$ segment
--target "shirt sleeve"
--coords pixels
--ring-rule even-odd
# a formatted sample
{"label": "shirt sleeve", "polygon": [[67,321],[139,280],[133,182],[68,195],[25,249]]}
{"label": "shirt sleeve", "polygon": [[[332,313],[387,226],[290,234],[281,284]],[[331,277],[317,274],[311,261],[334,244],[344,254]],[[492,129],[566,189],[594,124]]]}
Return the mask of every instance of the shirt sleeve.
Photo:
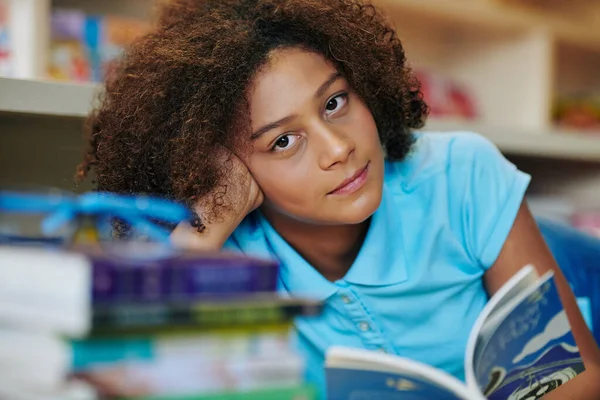
{"label": "shirt sleeve", "polygon": [[449,156],[449,168],[450,196],[457,198],[454,202],[459,208],[464,240],[471,256],[477,260],[485,270],[490,268],[496,260],[506,240],[514,222],[530,181],[530,176],[520,171],[500,153],[496,146],[484,137],[474,134],[462,134],[456,136],[450,145]]}

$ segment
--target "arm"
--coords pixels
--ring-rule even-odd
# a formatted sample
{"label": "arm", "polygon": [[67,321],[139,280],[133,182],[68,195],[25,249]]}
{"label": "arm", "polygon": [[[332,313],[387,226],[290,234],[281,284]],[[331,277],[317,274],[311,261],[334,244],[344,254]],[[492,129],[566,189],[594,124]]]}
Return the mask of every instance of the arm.
{"label": "arm", "polygon": [[591,399],[600,399],[600,351],[580,312],[573,294],[569,285],[549,250],[525,202],[523,202],[508,236],[497,259],[490,269],[484,274],[484,282],[490,295],[494,294],[504,283],[524,265],[533,264],[539,273],[543,274],[550,269],[554,271],[557,288],[586,368],[586,371],[544,397],[544,399],[576,399],[580,400]]}

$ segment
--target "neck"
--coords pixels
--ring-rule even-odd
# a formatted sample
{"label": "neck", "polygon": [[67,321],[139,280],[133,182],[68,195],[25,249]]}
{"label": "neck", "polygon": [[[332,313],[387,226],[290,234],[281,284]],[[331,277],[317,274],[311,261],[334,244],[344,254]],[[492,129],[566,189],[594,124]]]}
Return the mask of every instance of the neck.
{"label": "neck", "polygon": [[343,278],[350,268],[357,256],[364,241],[370,223],[370,219],[359,224],[345,225],[317,225],[299,221],[266,208],[260,210],[276,231],[309,263],[328,280],[333,281]]}

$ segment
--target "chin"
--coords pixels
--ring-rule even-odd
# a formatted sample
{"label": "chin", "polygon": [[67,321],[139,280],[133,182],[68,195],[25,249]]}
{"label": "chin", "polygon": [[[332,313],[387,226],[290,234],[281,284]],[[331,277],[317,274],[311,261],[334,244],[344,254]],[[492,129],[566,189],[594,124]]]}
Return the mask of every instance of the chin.
{"label": "chin", "polygon": [[[383,187],[383,182],[377,185],[373,184],[366,190],[358,196],[354,197],[351,196],[343,200],[329,201],[319,204],[311,204],[304,207],[298,207],[293,210],[274,207],[267,199],[263,204],[262,211],[273,215],[268,210],[276,210],[274,214],[283,216],[287,219],[309,224],[314,225],[348,225],[359,224],[367,220],[376,212],[380,205],[382,197]],[[270,205],[267,210],[265,205]],[[310,210],[315,212],[306,212]]]}
{"label": "chin", "polygon": [[372,216],[377,210],[381,202],[382,194],[381,190],[376,192],[372,191],[351,202],[347,205],[340,206],[336,211],[338,214],[337,218],[341,224],[358,224],[363,222]]}

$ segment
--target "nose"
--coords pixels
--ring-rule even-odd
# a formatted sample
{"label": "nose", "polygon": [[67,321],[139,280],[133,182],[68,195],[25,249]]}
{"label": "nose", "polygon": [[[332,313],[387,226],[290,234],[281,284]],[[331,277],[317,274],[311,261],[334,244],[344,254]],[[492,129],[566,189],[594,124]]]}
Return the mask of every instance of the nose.
{"label": "nose", "polygon": [[355,144],[353,140],[339,128],[323,121],[313,128],[313,137],[319,155],[319,166],[325,170],[330,169],[338,165],[343,165],[348,160],[355,149]]}

